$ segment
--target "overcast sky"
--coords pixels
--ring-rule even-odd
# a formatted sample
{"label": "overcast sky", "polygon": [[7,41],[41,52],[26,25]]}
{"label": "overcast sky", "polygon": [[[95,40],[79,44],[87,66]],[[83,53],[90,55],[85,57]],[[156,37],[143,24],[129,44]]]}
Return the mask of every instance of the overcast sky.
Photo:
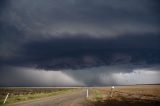
{"label": "overcast sky", "polygon": [[1,0],[0,3],[0,86],[79,86],[112,85],[160,83],[160,58],[160,13],[159,15],[160,8],[160,4],[159,0]]}

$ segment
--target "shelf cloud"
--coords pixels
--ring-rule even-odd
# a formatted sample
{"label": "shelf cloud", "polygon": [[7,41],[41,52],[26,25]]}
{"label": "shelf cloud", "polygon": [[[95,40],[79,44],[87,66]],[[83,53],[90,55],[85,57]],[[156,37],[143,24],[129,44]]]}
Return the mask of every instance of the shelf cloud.
{"label": "shelf cloud", "polygon": [[[62,86],[79,85],[85,86],[90,85],[98,85],[113,84],[115,81],[115,76],[119,78],[117,84],[125,84],[121,76],[135,76],[131,73],[136,73],[141,72],[148,75],[148,79],[142,79],[146,81],[141,82],[128,80],[137,83],[159,83],[160,81],[157,77],[155,81],[151,79],[158,74],[152,74],[150,78],[147,70],[141,70],[144,69],[153,68],[157,70],[150,70],[149,73],[156,71],[155,73],[159,73],[160,57],[160,23],[159,6],[160,2],[157,0],[121,0],[123,1],[115,0],[42,0],[1,0],[0,5],[0,80],[3,79],[0,83],[0,85],[21,85],[22,83],[11,82],[9,83],[2,78],[2,74],[9,75],[13,73],[18,76],[24,73],[33,73],[33,76],[41,76],[41,73],[51,73],[54,77],[58,76],[67,78],[66,85],[59,80],[56,82],[52,82],[47,86],[52,86],[57,85]],[[89,70],[94,70],[91,77],[87,78],[83,78],[86,80],[79,79],[79,75],[89,76],[90,72]],[[35,85],[30,83],[37,79],[32,79],[32,81],[28,81],[27,75],[23,85]],[[111,73],[100,79],[98,73]],[[44,82],[41,86],[46,85],[45,81],[48,82],[48,79],[44,76]],[[22,67],[17,71],[14,69],[18,67]],[[103,81],[109,79],[106,84]],[[44,70],[42,71],[36,71],[38,70]],[[98,79],[96,79],[98,75]],[[52,80],[56,79],[49,79]]]}

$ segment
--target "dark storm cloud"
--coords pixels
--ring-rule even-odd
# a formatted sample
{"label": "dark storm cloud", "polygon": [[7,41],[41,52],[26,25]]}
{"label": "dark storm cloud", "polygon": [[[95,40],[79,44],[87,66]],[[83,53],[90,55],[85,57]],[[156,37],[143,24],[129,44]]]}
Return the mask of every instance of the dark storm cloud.
{"label": "dark storm cloud", "polygon": [[22,66],[34,66],[38,68],[53,69],[77,69],[82,68],[116,64],[159,64],[160,60],[159,54],[160,36],[160,25],[159,20],[160,16],[158,12],[159,8],[159,0],[123,0],[122,1],[116,0],[72,0],[40,0],[36,1],[30,0],[7,0],[5,1],[1,1],[0,24],[0,62],[1,66],[9,65]]}
{"label": "dark storm cloud", "polygon": [[159,83],[160,81],[159,77],[160,73],[160,27],[159,0],[1,0],[0,3],[0,86],[81,86],[104,85],[129,84]]}
{"label": "dark storm cloud", "polygon": [[75,36],[80,33],[84,34],[83,33],[91,35],[93,37],[112,37],[129,33],[159,33],[159,18],[158,9],[159,11],[158,1],[143,0],[141,1],[135,0],[137,1],[125,0],[121,1],[115,0],[116,1],[110,0],[106,1],[102,0],[96,1],[98,0],[80,0],[82,1],[74,0],[69,0],[65,1],[61,0],[40,0],[36,1],[28,0],[17,0],[15,1],[10,1],[7,6],[4,7],[1,17],[1,21],[6,24],[16,27],[19,31],[23,31],[25,34],[33,39],[36,36],[40,37],[38,36],[49,37],[45,35],[53,36],[57,35],[59,36],[64,34],[62,33],[67,33],[72,34]]}
{"label": "dark storm cloud", "polygon": [[60,38],[47,40],[33,41],[29,42],[23,45],[21,51],[19,51],[16,55],[9,58],[3,58],[2,63],[6,64],[15,65],[30,66],[34,66],[38,68],[47,69],[76,69],[90,67],[94,67],[108,65],[125,64],[129,64],[146,65],[159,64],[160,62],[160,53],[159,44],[160,46],[159,39],[160,39],[159,35],[153,35],[152,33],[152,36],[148,35],[141,35],[126,37],[128,36],[119,37],[115,39],[96,39],[85,37],[74,37]]}
{"label": "dark storm cloud", "polygon": [[1,0],[0,5],[0,12],[2,12],[4,7],[7,5],[8,0]]}

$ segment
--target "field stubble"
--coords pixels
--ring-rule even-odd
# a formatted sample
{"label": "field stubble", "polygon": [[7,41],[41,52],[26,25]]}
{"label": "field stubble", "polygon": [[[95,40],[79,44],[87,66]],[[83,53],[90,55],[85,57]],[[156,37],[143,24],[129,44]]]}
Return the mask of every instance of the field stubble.
{"label": "field stubble", "polygon": [[91,103],[92,105],[99,106],[107,106],[105,105],[114,106],[129,106],[127,105],[134,106],[160,106],[160,85],[134,85],[132,86],[115,86],[114,90],[113,91],[113,95],[111,98],[111,87],[97,87],[91,88],[92,92],[93,92],[88,99]]}

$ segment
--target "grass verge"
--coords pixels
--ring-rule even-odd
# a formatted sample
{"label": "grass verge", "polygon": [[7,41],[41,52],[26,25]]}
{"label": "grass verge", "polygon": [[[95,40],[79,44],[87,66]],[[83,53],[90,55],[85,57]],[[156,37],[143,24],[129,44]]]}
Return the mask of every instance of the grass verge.
{"label": "grass verge", "polygon": [[89,95],[88,100],[91,101],[100,101],[102,98],[102,92],[100,90],[93,88],[90,89],[92,93],[93,94]]}
{"label": "grass verge", "polygon": [[[12,95],[12,93],[10,94],[5,104],[17,102],[22,101],[34,99],[44,97],[57,95],[65,92],[69,92],[77,90],[76,88],[57,88],[55,89],[60,89],[55,91],[50,92],[46,92],[36,93],[30,94],[26,94]],[[3,104],[5,97],[6,96],[0,96],[0,105],[4,105]]]}

